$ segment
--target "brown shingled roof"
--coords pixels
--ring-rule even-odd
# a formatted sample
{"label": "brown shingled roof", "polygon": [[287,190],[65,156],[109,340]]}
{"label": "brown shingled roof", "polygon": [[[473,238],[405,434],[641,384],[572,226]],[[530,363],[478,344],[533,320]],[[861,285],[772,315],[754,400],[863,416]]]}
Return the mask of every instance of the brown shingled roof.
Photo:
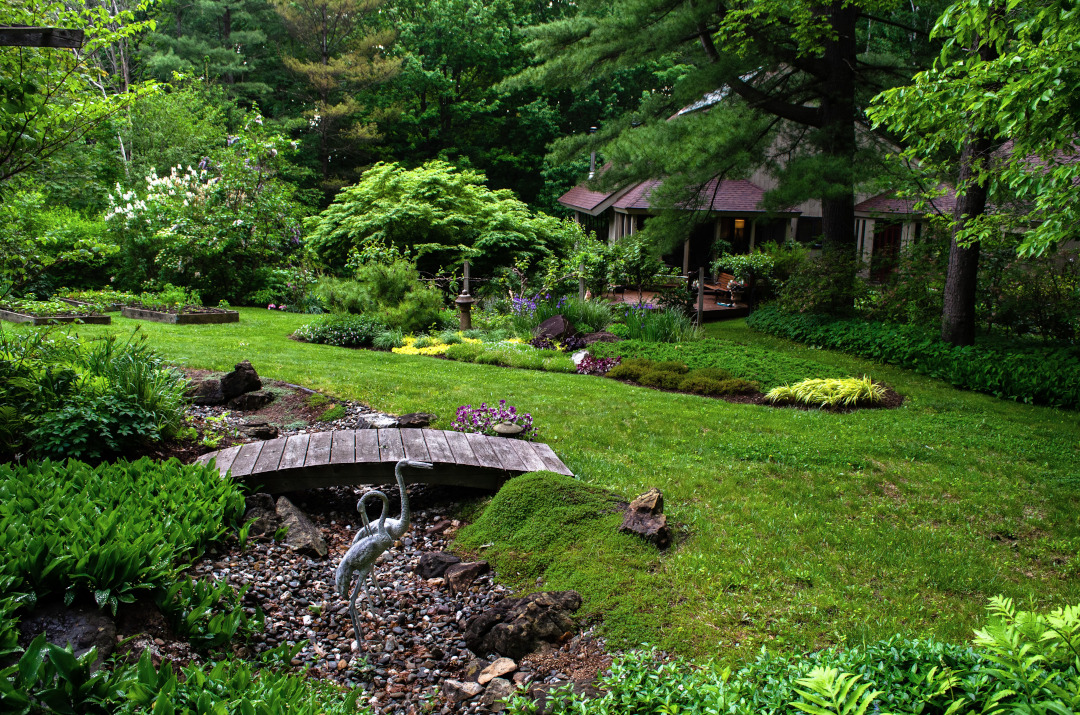
{"label": "brown shingled roof", "polygon": [[894,192],[887,192],[873,197],[861,202],[855,206],[855,211],[881,215],[923,215],[933,213],[939,213],[945,215],[951,215],[956,203],[956,197],[954,191],[950,190],[946,194],[931,200],[930,207],[921,211],[915,210],[915,199],[898,197]]}
{"label": "brown shingled roof", "polygon": [[[726,180],[718,181],[714,179],[710,181],[698,195],[699,203],[695,205],[687,205],[688,209],[712,211],[741,212],[764,212],[759,208],[765,192],[762,188],[747,180]],[[649,199],[653,190],[663,182],[659,180],[650,180],[635,186],[613,204],[615,208],[626,209],[651,209]]]}
{"label": "brown shingled roof", "polygon": [[579,184],[568,191],[559,198],[558,202],[568,207],[584,211],[592,211],[616,192],[598,192],[588,189],[585,184]]}

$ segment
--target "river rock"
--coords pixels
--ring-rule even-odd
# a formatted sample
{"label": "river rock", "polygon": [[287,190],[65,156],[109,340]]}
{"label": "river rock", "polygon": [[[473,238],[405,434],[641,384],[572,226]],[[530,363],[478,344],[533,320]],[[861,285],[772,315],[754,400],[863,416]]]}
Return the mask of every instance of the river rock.
{"label": "river rock", "polygon": [[485,561],[451,564],[445,571],[443,575],[452,593],[459,593],[464,591],[480,576],[490,571],[490,565]]}
{"label": "river rock", "polygon": [[436,420],[436,415],[429,413],[418,412],[402,415],[397,418],[397,426],[405,428],[422,428],[427,427]]}
{"label": "river rock", "polygon": [[531,652],[542,642],[558,642],[575,628],[570,614],[580,608],[582,601],[580,595],[575,591],[535,593],[522,598],[507,598],[497,603],[490,609],[472,618],[467,622],[464,636],[467,646],[475,653],[496,653],[517,660]]}
{"label": "river rock", "polygon": [[328,554],[328,547],[320,531],[303,512],[285,497],[280,497],[276,504],[276,513],[282,520],[282,524],[288,527],[285,543],[299,553],[318,558],[325,558]]}
{"label": "river rock", "polygon": [[261,380],[249,361],[245,360],[235,365],[234,370],[224,375],[220,379],[221,391],[226,402],[242,394],[262,389]]}
{"label": "river rock", "polygon": [[502,678],[493,678],[487,686],[482,702],[493,712],[500,712],[506,709],[506,705],[504,701],[509,698],[514,694],[514,687],[511,682]]}
{"label": "river rock", "polygon": [[635,534],[661,549],[667,549],[671,544],[671,536],[666,517],[663,513],[663,495],[657,488],[653,488],[636,498],[629,506],[619,529],[621,532]]}
{"label": "river rock", "polygon": [[482,685],[486,685],[490,681],[497,678],[501,678],[517,669],[517,664],[510,658],[500,657],[482,671],[476,680]]}
{"label": "river rock", "polygon": [[462,562],[459,557],[441,551],[439,552],[424,552],[420,557],[413,571],[421,578],[424,579],[441,578],[450,566]]}
{"label": "river rock", "polygon": [[452,703],[462,702],[474,698],[483,692],[484,688],[477,683],[473,682],[464,682],[452,679],[447,679],[442,682],[443,691],[448,700]]}

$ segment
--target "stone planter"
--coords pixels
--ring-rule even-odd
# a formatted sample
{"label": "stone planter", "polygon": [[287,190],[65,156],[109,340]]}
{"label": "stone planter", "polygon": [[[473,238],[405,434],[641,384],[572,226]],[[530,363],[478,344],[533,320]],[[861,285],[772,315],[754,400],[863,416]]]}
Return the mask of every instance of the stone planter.
{"label": "stone planter", "polygon": [[111,323],[111,317],[102,315],[89,315],[79,316],[75,315],[59,316],[33,316],[0,309],[0,320],[18,323],[29,323],[36,326],[54,323],[66,323],[81,322],[85,324],[94,324],[107,325]]}
{"label": "stone planter", "polygon": [[214,324],[239,322],[239,315],[237,311],[218,309],[202,309],[198,312],[181,312],[175,313],[155,311],[141,308],[123,307],[120,314],[126,318],[173,324]]}

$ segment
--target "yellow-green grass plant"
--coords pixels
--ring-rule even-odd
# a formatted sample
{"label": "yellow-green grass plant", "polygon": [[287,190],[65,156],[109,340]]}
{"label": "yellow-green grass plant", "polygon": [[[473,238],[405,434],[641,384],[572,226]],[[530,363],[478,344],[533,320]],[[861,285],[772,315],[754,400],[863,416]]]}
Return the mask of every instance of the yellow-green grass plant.
{"label": "yellow-green grass plant", "polygon": [[857,378],[826,378],[808,379],[789,385],[778,386],[767,393],[765,399],[773,403],[784,403],[833,408],[863,406],[881,404],[885,395],[885,387],[873,382],[869,375]]}
{"label": "yellow-green grass plant", "polygon": [[[1037,611],[1080,602],[1080,425],[1075,412],[998,400],[902,369],[827,350],[817,350],[749,330],[741,320],[705,325],[711,343],[754,354],[735,375],[750,380],[767,373],[792,375],[768,387],[807,377],[871,374],[906,396],[902,408],[839,413],[821,410],[784,410],[648,389],[594,376],[508,369],[463,362],[299,343],[287,337],[310,316],[241,307],[241,322],[219,326],[144,324],[143,330],[160,352],[195,369],[226,370],[248,358],[261,374],[397,414],[424,411],[439,415],[433,427],[446,429],[459,405],[506,400],[532,414],[546,441],[585,486],[599,486],[627,502],[653,486],[662,490],[677,542],[668,552],[637,548],[628,534],[613,548],[619,514],[597,514],[596,528],[531,541],[526,554],[493,524],[483,524],[497,539],[474,533],[503,582],[521,591],[577,589],[583,596],[582,619],[596,619],[614,647],[653,644],[672,653],[744,664],[765,646],[777,653],[801,653],[825,646],[851,647],[897,634],[964,644],[983,621],[986,600],[1001,593]],[[70,330],[84,338],[130,332],[136,323],[119,317],[112,326],[79,326]],[[795,375],[780,363],[810,367],[818,371]],[[486,503],[477,501],[469,508],[481,514]]]}

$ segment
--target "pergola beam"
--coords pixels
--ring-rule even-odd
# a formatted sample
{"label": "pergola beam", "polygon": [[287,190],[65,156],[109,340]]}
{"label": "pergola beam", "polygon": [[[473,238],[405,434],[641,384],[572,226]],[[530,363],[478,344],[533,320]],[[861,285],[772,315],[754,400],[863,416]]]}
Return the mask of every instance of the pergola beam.
{"label": "pergola beam", "polygon": [[76,49],[82,46],[84,39],[84,31],[79,29],[72,29],[41,27],[11,26],[0,26],[0,46]]}

